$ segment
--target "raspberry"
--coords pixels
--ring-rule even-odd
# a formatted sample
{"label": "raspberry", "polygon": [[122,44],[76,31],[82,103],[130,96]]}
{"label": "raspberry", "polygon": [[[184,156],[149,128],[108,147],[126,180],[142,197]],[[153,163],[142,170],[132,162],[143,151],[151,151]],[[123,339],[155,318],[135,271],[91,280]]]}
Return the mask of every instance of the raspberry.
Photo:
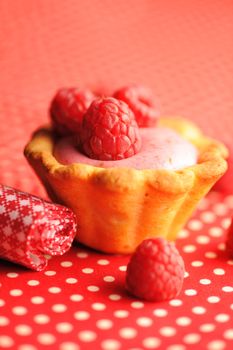
{"label": "raspberry", "polygon": [[132,112],[128,106],[123,102],[111,97],[106,98],[100,98],[93,101],[83,119],[81,139],[83,152],[91,158],[102,160],[117,160],[130,157],[137,153],[141,146],[141,138],[139,133],[139,129]]}
{"label": "raspberry", "polygon": [[184,264],[183,260],[173,242],[169,242],[162,238],[152,238],[145,240],[139,245],[129,261],[126,274],[126,286],[129,292],[138,297],[150,301],[160,301],[172,299],[178,295],[182,287],[184,275]]}
{"label": "raspberry", "polygon": [[227,234],[226,243],[226,250],[230,257],[231,256],[233,259],[233,219],[230,226],[230,227]]}
{"label": "raspberry", "polygon": [[158,106],[155,101],[152,92],[149,88],[143,86],[137,85],[133,85],[131,86],[125,87],[115,92],[114,97],[123,101],[126,102],[133,112],[134,112],[136,120],[140,128],[141,127],[146,127],[155,126],[159,115],[159,111]]}
{"label": "raspberry", "polygon": [[82,90],[77,88],[63,88],[58,90],[55,96],[52,101],[50,109],[50,114],[53,126],[56,132],[61,135],[67,135],[76,133],[80,133],[80,129],[83,117],[88,108],[95,97],[91,91],[87,89]]}

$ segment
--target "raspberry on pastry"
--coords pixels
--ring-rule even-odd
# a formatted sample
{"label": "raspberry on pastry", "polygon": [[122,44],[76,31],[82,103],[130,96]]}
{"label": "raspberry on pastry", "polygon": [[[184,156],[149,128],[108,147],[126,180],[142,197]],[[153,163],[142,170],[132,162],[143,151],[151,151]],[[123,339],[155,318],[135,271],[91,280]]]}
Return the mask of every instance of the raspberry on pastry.
{"label": "raspberry on pastry", "polygon": [[100,98],[93,101],[83,118],[81,137],[81,142],[84,153],[92,159],[107,160],[117,160],[130,157],[137,153],[141,147],[141,138],[138,127],[133,114],[129,107],[123,102],[111,97],[107,98]]}
{"label": "raspberry on pastry", "polygon": [[132,86],[127,86],[120,89],[114,93],[114,97],[123,101],[126,102],[133,112],[134,112],[135,118],[140,128],[141,127],[146,127],[155,126],[160,113],[158,104],[155,100],[152,91],[148,88],[144,86],[140,85],[130,85]]}
{"label": "raspberry on pastry", "polygon": [[[68,206],[75,212],[79,220],[79,230],[78,241],[92,248],[108,253],[132,253],[145,238],[161,236],[169,240],[175,240],[179,231],[185,224],[192,214],[201,198],[205,196],[220,177],[226,172],[228,151],[220,142],[207,137],[192,123],[181,118],[161,118],[155,127],[137,128],[136,123],[130,112],[131,107],[113,98],[105,98],[94,101],[83,120],[84,134],[80,133],[83,144],[83,150],[77,142],[75,136],[57,137],[52,127],[42,128],[33,134],[32,139],[25,148],[25,155],[44,185],[52,200]],[[92,159],[87,146],[93,135],[100,137],[97,143],[93,142],[94,146],[94,157],[104,154],[112,160]],[[130,143],[129,149],[123,151],[117,146],[115,150],[114,142],[122,135],[129,137]],[[100,153],[98,147],[101,141]],[[140,137],[142,141],[140,147]]]}
{"label": "raspberry on pastry", "polygon": [[93,93],[89,89],[69,88],[60,88],[57,92],[52,101],[50,108],[50,115],[53,127],[59,135],[67,135],[75,133],[79,133],[82,122],[83,116],[87,110],[91,103],[95,97]]}
{"label": "raspberry on pastry", "polygon": [[183,260],[173,242],[168,242],[163,238],[145,239],[137,248],[128,264],[126,274],[126,287],[130,293],[137,297],[150,301],[160,301],[172,299],[178,295],[181,291],[183,282],[185,269]]}

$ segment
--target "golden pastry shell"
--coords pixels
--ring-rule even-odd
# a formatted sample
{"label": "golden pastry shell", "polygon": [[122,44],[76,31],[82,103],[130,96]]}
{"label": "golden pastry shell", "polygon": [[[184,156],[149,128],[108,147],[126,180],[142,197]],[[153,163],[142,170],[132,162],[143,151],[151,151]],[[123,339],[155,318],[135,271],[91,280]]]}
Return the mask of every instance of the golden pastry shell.
{"label": "golden pastry shell", "polygon": [[224,174],[227,168],[226,160],[228,152],[224,145],[203,135],[199,129],[192,123],[182,118],[165,117],[160,119],[159,125],[173,129],[196,146],[199,152],[199,157],[196,165],[175,171],[165,170],[138,170],[130,168],[102,168],[78,163],[67,165],[60,164],[53,155],[53,150],[55,139],[51,128],[42,128],[35,132],[31,140],[25,148],[25,156],[44,185],[50,197],[53,201],[61,203],[73,209],[77,216],[78,223],[77,240],[90,247],[108,253],[132,253],[141,241],[149,237],[162,236],[170,240],[174,240],[181,229],[185,224],[192,214],[201,198],[205,196],[218,179]]}

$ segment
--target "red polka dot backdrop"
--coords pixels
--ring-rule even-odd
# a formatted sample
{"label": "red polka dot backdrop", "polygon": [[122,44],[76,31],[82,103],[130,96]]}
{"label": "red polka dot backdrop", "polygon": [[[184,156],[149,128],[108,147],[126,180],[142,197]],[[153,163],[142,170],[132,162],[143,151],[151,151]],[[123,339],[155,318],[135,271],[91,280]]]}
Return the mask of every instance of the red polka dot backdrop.
{"label": "red polka dot backdrop", "polygon": [[[231,0],[197,1],[110,1],[36,1],[0,1],[0,119],[0,183],[41,198],[46,199],[45,191],[24,158],[23,149],[33,131],[42,124],[48,123],[48,110],[50,102],[59,87],[78,87],[91,89],[95,93],[107,95],[128,84],[137,83],[150,87],[159,102],[159,108],[163,115],[181,115],[196,122],[210,136],[215,137],[227,144],[232,155],[233,115],[232,95],[233,91],[233,47],[232,43],[233,21],[233,4]],[[6,260],[0,260],[0,349],[29,350],[40,350],[48,347],[61,350],[100,349],[104,350],[137,349],[187,350],[200,348],[208,350],[230,350],[233,346],[233,290],[232,277],[233,261],[227,254],[225,247],[226,234],[231,221],[233,209],[232,177],[229,171],[227,181],[201,201],[195,213],[181,232],[177,241],[177,247],[185,262],[185,276],[182,291],[174,300],[159,302],[147,302],[133,297],[125,290],[125,273],[130,256],[102,254],[75,243],[70,250],[61,256],[45,256],[47,264],[42,271],[37,272]]]}

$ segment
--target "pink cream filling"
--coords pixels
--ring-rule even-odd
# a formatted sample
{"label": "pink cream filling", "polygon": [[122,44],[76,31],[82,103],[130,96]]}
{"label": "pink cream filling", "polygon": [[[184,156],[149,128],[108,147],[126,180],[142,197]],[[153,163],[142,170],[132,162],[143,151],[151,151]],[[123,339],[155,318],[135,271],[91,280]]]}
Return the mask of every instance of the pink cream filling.
{"label": "pink cream filling", "polygon": [[68,137],[62,139],[57,142],[54,149],[54,155],[57,161],[65,165],[76,163],[81,163],[103,168],[118,167],[141,169],[159,169],[176,170],[191,166],[197,163],[198,153],[196,148],[189,142],[185,140],[174,131],[166,128],[156,127],[158,128],[140,128],[140,131],[142,139],[142,147],[139,153],[129,158],[115,161],[104,161],[92,159],[86,156],[78,150],[72,138]]}

